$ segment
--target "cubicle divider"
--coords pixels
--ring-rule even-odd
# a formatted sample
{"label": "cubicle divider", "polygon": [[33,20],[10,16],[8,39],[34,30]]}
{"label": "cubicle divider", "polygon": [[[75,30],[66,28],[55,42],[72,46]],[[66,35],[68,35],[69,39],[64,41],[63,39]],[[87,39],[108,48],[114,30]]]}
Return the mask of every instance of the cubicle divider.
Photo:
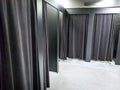
{"label": "cubicle divider", "polygon": [[57,38],[58,24],[59,26],[58,19],[58,10],[52,6],[48,4],[47,5],[47,30],[48,40],[49,54],[49,61],[50,71],[54,71],[57,72],[58,70],[58,66],[57,51]]}
{"label": "cubicle divider", "polygon": [[[61,52],[62,50],[62,53],[64,49],[65,50],[67,51],[67,45],[64,43],[67,43],[66,36],[62,34],[67,34],[67,29],[69,28],[66,28],[66,23],[68,23],[68,21],[66,19],[68,14],[66,10],[62,7],[56,3],[55,4],[54,0],[48,0],[44,1],[44,29],[46,32],[46,53],[47,51],[46,57],[47,57],[46,59],[48,60],[46,60],[48,64],[48,68],[47,68],[48,70],[47,71],[51,70],[50,71],[58,72],[58,59],[60,58],[64,59],[64,57],[65,57],[66,60],[67,52],[66,54],[66,51],[64,55],[66,56],[63,56]],[[62,13],[62,17],[61,15]],[[65,47],[66,45],[66,49]]]}

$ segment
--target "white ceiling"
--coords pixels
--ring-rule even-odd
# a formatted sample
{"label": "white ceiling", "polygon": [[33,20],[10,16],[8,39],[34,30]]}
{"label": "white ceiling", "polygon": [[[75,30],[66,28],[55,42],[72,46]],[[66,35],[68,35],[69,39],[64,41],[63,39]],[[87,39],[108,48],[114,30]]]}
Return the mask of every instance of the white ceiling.
{"label": "white ceiling", "polygon": [[[96,8],[97,7],[97,8],[102,8],[102,7],[119,7],[120,6],[120,0],[68,0],[70,4],[71,3],[71,5],[66,8]],[[72,1],[76,2],[78,4],[72,3]],[[82,5],[80,5],[80,3],[82,3]],[[65,1],[65,0],[64,0]],[[79,5],[78,5],[79,4]]]}
{"label": "white ceiling", "polygon": [[78,1],[82,1],[86,3],[93,3],[98,2],[103,0],[80,0]]}
{"label": "white ceiling", "polygon": [[[98,7],[96,8],[109,7],[119,7],[120,5],[120,0],[53,0],[56,2],[60,4],[65,8],[95,8]],[[45,0],[48,1],[52,1],[50,0]]]}

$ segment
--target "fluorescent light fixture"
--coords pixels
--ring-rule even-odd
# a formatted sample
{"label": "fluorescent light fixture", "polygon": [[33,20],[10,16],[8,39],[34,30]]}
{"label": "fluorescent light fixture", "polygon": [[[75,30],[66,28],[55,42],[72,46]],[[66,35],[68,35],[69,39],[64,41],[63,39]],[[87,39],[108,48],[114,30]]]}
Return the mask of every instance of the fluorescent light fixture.
{"label": "fluorescent light fixture", "polygon": [[55,0],[56,2],[65,8],[69,6],[70,2],[69,4],[69,0]]}
{"label": "fluorescent light fixture", "polygon": [[114,6],[115,4],[115,0],[105,0],[101,1],[95,4],[95,6],[105,7]]}

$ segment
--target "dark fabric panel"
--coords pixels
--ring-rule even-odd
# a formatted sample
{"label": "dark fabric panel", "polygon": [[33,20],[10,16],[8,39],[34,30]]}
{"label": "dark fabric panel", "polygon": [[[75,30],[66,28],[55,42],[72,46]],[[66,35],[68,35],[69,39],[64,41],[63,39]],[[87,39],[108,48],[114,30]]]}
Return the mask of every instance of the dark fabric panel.
{"label": "dark fabric panel", "polygon": [[114,38],[114,45],[113,58],[116,58],[117,50],[119,38],[120,26],[120,14],[116,14],[114,15],[115,19],[115,25]]}
{"label": "dark fabric panel", "polygon": [[45,41],[44,39],[45,46],[44,47],[45,49],[44,54],[45,54],[44,58],[45,64],[44,62],[45,66],[44,64],[45,68],[44,66],[45,70],[45,81],[46,87],[49,87],[50,86],[49,79],[49,50],[48,46],[49,48],[48,43],[48,37],[47,33],[48,35],[47,30],[47,3],[45,1],[43,5],[44,5],[44,32],[45,30],[44,34],[45,38],[44,37]]}
{"label": "dark fabric panel", "polygon": [[31,3],[31,17],[32,23],[31,21],[31,26],[32,30],[31,28],[32,32],[32,48],[33,52],[32,50],[33,54],[33,89],[38,90],[42,90],[41,86],[39,85],[41,85],[40,82],[43,83],[43,81],[40,81],[40,71],[39,64],[40,66],[39,61],[39,57],[38,50],[39,52],[38,47],[38,40],[39,38],[37,36],[38,31],[36,30],[38,30],[37,25],[37,17],[38,19],[37,15],[37,11],[36,13],[37,9],[37,4],[36,6],[37,2],[36,0],[32,0],[33,3]]}
{"label": "dark fabric panel", "polygon": [[44,61],[45,52],[44,54],[45,50],[44,47],[45,49],[45,45],[44,40],[45,40],[44,36],[45,38],[44,33],[44,26],[43,28],[44,25],[43,20],[44,22],[44,18],[43,14],[44,16],[43,11],[43,1],[45,0],[37,0],[36,5],[37,3],[37,29],[36,34],[37,42],[38,54],[37,52],[39,59],[38,58],[39,62],[38,65],[39,63],[39,73],[40,77],[39,75],[40,79],[40,84],[37,85],[39,85],[41,90],[46,90],[46,86],[45,81],[46,83],[45,78],[45,71],[46,69],[44,65],[45,65],[45,59]]}
{"label": "dark fabric panel", "polygon": [[68,57],[73,58],[85,59],[85,58],[86,48],[85,50],[86,46],[85,43],[86,45],[87,30],[88,25],[87,27],[88,23],[88,15],[71,15],[70,18],[70,22],[69,27],[70,25],[69,32],[69,43],[68,47],[69,47]]}
{"label": "dark fabric panel", "polygon": [[58,10],[50,5],[47,4],[47,27],[48,39],[48,43],[49,47],[48,45],[49,49],[49,62],[50,70],[53,71],[57,72],[58,71],[58,67],[57,52],[57,37],[58,23],[59,23],[58,20],[59,16],[58,18]]}
{"label": "dark fabric panel", "polygon": [[[119,28],[117,28],[118,25],[117,24],[118,23],[118,19],[116,20],[116,29],[114,34],[114,51],[113,51],[113,58],[116,58],[116,53],[117,53],[118,37],[119,37]],[[117,17],[116,17],[117,18]]]}
{"label": "dark fabric panel", "polygon": [[[100,43],[101,33],[103,25],[102,21],[103,19],[101,15],[99,15],[99,19],[97,15],[96,14],[95,18],[95,22],[94,25],[95,23],[94,27],[95,25],[94,30],[95,28],[94,33],[93,42],[94,40],[93,45],[93,56],[92,54],[93,58],[93,59],[98,60],[99,50]],[[96,41],[95,42],[95,40],[96,40]]]}
{"label": "dark fabric panel", "polygon": [[113,58],[114,44],[115,40],[114,39],[114,34],[116,30],[116,14],[113,14],[111,26],[110,36],[109,39],[108,49],[107,53],[108,51],[106,58],[106,60],[112,60]]}
{"label": "dark fabric panel", "polygon": [[[2,59],[5,60],[3,58],[5,54],[4,50],[5,52],[4,48],[5,49],[4,47],[4,43],[3,38],[4,40],[3,33],[3,27],[1,14],[0,15],[0,90],[2,90],[2,84],[3,86],[2,81],[3,77],[2,76]],[[1,9],[0,12],[1,13]]]}
{"label": "dark fabric panel", "polygon": [[59,15],[59,26],[60,24],[59,29],[59,58],[62,59],[66,59],[67,57],[67,47],[68,33],[68,17],[67,13],[64,13],[60,12]]}
{"label": "dark fabric panel", "polygon": [[68,51],[68,57],[73,58],[73,25],[72,27],[73,23],[73,19],[71,15],[70,17],[70,19],[69,24],[70,22],[69,27],[69,38]]}
{"label": "dark fabric panel", "polygon": [[[0,0],[0,33],[1,35],[0,36],[2,37],[0,41],[2,43],[0,46],[1,59],[2,69],[2,86],[1,90],[44,90],[44,80],[40,77],[42,77],[44,73],[42,69],[43,63],[42,64],[43,59],[42,58],[44,53],[42,51],[43,48],[42,41],[43,38],[39,38],[39,43],[37,36],[43,36],[39,34],[38,33],[37,29],[38,30],[43,32],[41,28],[38,29],[37,12],[36,0]],[[39,4],[42,3],[41,1]]]}
{"label": "dark fabric panel", "polygon": [[114,19],[113,14],[98,14],[96,15],[95,16],[94,29],[93,44],[92,59],[97,60],[112,60],[112,53],[113,45],[112,47],[113,43],[113,39],[114,25]]}
{"label": "dark fabric panel", "polygon": [[119,31],[119,35],[118,42],[117,51],[116,58],[119,59],[120,59],[120,33]]}
{"label": "dark fabric panel", "polygon": [[116,19],[116,25],[115,29],[116,27],[114,34],[114,55],[113,53],[114,57],[115,64],[120,65],[120,14],[115,14],[117,15],[114,15]]}
{"label": "dark fabric panel", "polygon": [[66,13],[65,16],[65,25],[64,23],[65,28],[64,26],[65,30],[64,28],[65,34],[65,53],[66,51],[64,59],[67,59],[68,51],[68,38],[69,28],[68,30],[69,26],[69,14]]}
{"label": "dark fabric panel", "polygon": [[[6,86],[2,88],[5,90],[7,89],[10,90],[18,89],[17,90],[23,89],[21,90],[31,90],[30,88],[33,86],[31,82],[32,79],[30,79],[31,75],[32,75],[30,71],[30,65],[32,68],[31,64],[31,59],[29,51],[30,46],[28,40],[29,42],[28,35],[28,25],[31,24],[26,22],[28,22],[27,20],[31,17],[26,18],[28,15],[29,11],[27,11],[27,7],[29,8],[27,4],[30,2],[24,1],[24,5],[23,2],[22,0],[20,1],[4,1],[3,0],[2,5],[5,10],[3,12],[3,17],[4,27],[5,31],[4,31],[6,39],[6,49],[9,50],[5,52],[8,52],[9,63],[6,62],[6,64],[10,65],[10,68],[7,69],[10,70],[11,73],[7,74],[4,72],[5,75],[3,76],[9,77],[11,77],[11,79],[8,83],[7,80],[3,80],[5,81],[4,85],[6,85]],[[9,85],[12,87],[11,88],[7,87],[7,85]],[[26,12],[23,14],[24,10]],[[11,75],[12,76],[7,76],[7,75]],[[4,66],[3,70],[5,68]],[[11,86],[10,84],[10,83],[12,84]],[[30,61],[28,61],[29,59]],[[4,78],[6,77],[2,77]],[[22,7],[24,8],[21,8]]]}
{"label": "dark fabric panel", "polygon": [[101,34],[100,46],[99,59],[102,60],[106,60],[106,56],[107,52],[106,50],[108,49],[108,44],[109,40],[110,36],[109,38],[110,34],[111,27],[112,19],[112,15],[104,15],[103,18],[103,25],[104,23],[103,28]]}

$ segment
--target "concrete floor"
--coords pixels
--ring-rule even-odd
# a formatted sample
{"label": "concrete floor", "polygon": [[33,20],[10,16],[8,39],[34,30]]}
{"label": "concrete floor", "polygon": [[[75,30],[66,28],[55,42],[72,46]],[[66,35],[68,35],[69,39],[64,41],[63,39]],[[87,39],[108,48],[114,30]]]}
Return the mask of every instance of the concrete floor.
{"label": "concrete floor", "polygon": [[59,64],[59,73],[50,72],[50,76],[51,88],[47,89],[50,90],[120,90],[120,66],[114,65],[114,63],[112,62],[107,62],[103,61],[103,62],[98,61],[94,61],[90,62],[90,63],[78,60],[69,59],[69,60],[64,61],[60,61]]}

